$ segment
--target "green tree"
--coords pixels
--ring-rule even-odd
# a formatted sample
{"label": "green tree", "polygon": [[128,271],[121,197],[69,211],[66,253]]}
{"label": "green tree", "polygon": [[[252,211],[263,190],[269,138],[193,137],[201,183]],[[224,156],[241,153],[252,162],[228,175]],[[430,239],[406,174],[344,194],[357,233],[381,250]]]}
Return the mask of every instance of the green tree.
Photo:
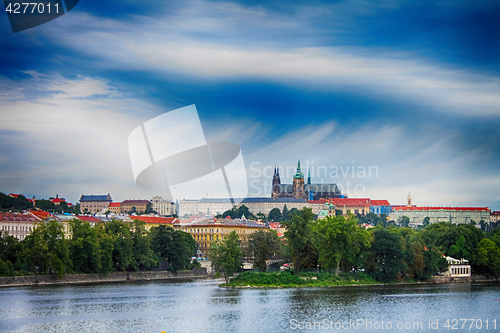
{"label": "green tree", "polygon": [[291,219],[291,215],[290,212],[287,207],[285,203],[282,213],[282,219],[283,221],[287,221]]}
{"label": "green tree", "polygon": [[291,249],[293,254],[295,255],[295,269],[297,275],[300,268],[300,259],[307,247],[308,242],[312,235],[312,222],[314,218],[314,214],[312,213],[312,209],[308,208],[304,208],[299,211],[299,214],[294,215],[291,220],[282,222],[282,223],[287,229],[284,234]]}
{"label": "green tree", "polygon": [[169,264],[169,269],[175,271],[190,267],[191,267],[191,257],[195,254],[197,247],[196,243],[190,234],[180,231],[176,231],[171,227],[162,225],[158,227],[151,228],[150,232],[151,238],[151,248],[159,258]]}
{"label": "green tree", "polygon": [[282,216],[281,212],[279,208],[274,208],[270,211],[268,219],[270,221],[275,221],[277,222],[282,220]]}
{"label": "green tree", "polygon": [[79,273],[96,273],[101,271],[101,257],[100,248],[98,240],[96,228],[92,228],[88,222],[77,219],[70,220],[70,225],[72,236],[69,248],[70,248],[70,255],[73,265],[74,270]]}
{"label": "green tree", "polygon": [[428,216],[424,218],[423,222],[423,226],[426,227],[429,225],[430,225],[430,216],[429,218]]}
{"label": "green tree", "polygon": [[14,237],[0,231],[0,266],[3,266],[0,269],[0,275],[6,276],[14,274],[14,264],[20,263],[19,259],[21,251],[21,246],[17,238]]}
{"label": "green tree", "polygon": [[407,216],[403,216],[398,220],[398,224],[403,227],[409,227],[410,220]]}
{"label": "green tree", "polygon": [[424,260],[425,264],[424,273],[424,278],[427,279],[431,278],[434,275],[439,272],[444,272],[448,267],[448,262],[443,256],[441,252],[435,248],[429,247],[428,249],[424,248],[423,255],[424,253]]}
{"label": "green tree", "polygon": [[133,243],[133,253],[135,261],[135,266],[140,270],[145,270],[149,269],[158,265],[158,258],[153,251],[150,246],[151,240],[146,231],[144,222],[135,219],[134,224],[134,229],[132,237]]}
{"label": "green tree", "polygon": [[319,237],[319,262],[322,267],[327,268],[335,268],[338,274],[339,269],[344,272],[352,269],[355,264],[356,256],[371,246],[370,239],[370,233],[363,229],[357,226],[357,219],[351,214],[346,217],[342,216],[328,217],[317,221],[314,228],[318,233]]}
{"label": "green tree", "polygon": [[239,269],[242,265],[241,261],[241,257],[240,244],[238,235],[234,230],[230,234],[226,235],[222,241],[216,240],[211,244],[210,253],[210,257],[214,265],[219,268],[223,272],[226,283],[228,283],[231,276],[233,276],[235,271]]}
{"label": "green tree", "polygon": [[35,228],[32,233],[25,238],[22,243],[23,248],[21,256],[26,263],[30,265],[32,271],[42,273],[56,273],[61,277],[71,266],[70,255],[61,225],[57,221],[53,220],[48,222],[39,224]]}
{"label": "green tree", "polygon": [[477,254],[478,252],[477,261],[477,265],[484,271],[494,275],[500,275],[500,249],[494,242],[489,239],[484,238],[480,241],[478,245]]}
{"label": "green tree", "polygon": [[249,240],[250,250],[252,251],[254,258],[254,267],[258,268],[265,272],[267,267],[266,260],[270,259],[273,255],[280,251],[282,245],[279,237],[276,231],[272,230],[260,230],[250,235]]}
{"label": "green tree", "polygon": [[257,219],[264,220],[266,220],[266,218],[265,214],[264,214],[261,212],[260,212],[256,214]]}
{"label": "green tree", "polygon": [[105,229],[107,234],[113,237],[114,242],[113,243],[113,261],[115,270],[120,271],[124,271],[130,269],[135,269],[134,265],[135,263],[133,253],[133,244],[130,225],[129,224],[119,220],[113,219],[113,220],[105,224]]}
{"label": "green tree", "polygon": [[2,193],[0,193],[0,211],[16,211],[21,212],[28,209],[33,208],[33,204],[29,201],[22,195],[20,195],[14,198],[11,197]]}
{"label": "green tree", "polygon": [[151,202],[148,202],[146,206],[146,210],[143,212],[146,214],[157,213],[152,209],[152,205]]}
{"label": "green tree", "polygon": [[402,247],[402,238],[398,233],[389,231],[388,229],[382,228],[374,228],[373,234],[375,239],[372,245],[372,252],[371,250],[372,257],[369,264],[369,272],[373,277],[379,281],[386,282],[394,281],[398,276],[402,270],[404,255]]}

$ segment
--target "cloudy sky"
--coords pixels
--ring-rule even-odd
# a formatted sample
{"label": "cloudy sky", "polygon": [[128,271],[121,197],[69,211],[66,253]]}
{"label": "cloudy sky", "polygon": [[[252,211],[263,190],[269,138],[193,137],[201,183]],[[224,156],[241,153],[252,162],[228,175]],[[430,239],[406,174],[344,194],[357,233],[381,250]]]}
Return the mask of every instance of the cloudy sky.
{"label": "cloudy sky", "polygon": [[269,196],[273,165],[282,167],[282,183],[292,183],[292,170],[300,155],[303,166],[310,168],[313,182],[338,183],[348,196],[389,200],[393,204],[403,204],[410,190],[416,205],[485,206],[500,211],[500,3],[493,1],[188,1],[82,0],[72,11],[48,23],[13,34],[6,14],[0,15],[0,191],[44,198],[58,194],[75,203],[82,194],[111,194],[115,201],[165,195],[159,191],[139,188],[135,183],[128,152],[128,137],[132,130],[150,118],[195,103],[208,141],[230,141],[241,146],[247,172],[250,196]]}

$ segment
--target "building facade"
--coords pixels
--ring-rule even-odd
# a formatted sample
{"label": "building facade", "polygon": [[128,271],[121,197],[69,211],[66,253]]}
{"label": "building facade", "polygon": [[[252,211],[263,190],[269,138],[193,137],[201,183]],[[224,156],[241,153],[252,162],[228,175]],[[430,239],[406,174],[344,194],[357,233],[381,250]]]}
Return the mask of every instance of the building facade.
{"label": "building facade", "polygon": [[165,200],[160,196],[154,196],[150,201],[152,205],[152,209],[157,212],[157,214],[164,216],[177,214],[176,213],[175,208],[175,204],[169,200]]}
{"label": "building facade", "polygon": [[111,213],[116,214],[120,214],[120,209],[121,203],[119,202],[111,202],[107,208]]}
{"label": "building facade", "polygon": [[369,212],[374,213],[378,215],[385,214],[388,216],[392,212],[392,208],[390,204],[387,200],[371,200],[371,204],[369,210]]}
{"label": "building facade", "polygon": [[143,213],[146,211],[149,201],[147,200],[126,200],[121,203],[120,208],[120,213],[129,213],[134,211],[138,213]]}
{"label": "building facade", "polygon": [[430,223],[449,222],[455,224],[468,224],[474,221],[478,227],[481,220],[489,224],[490,220],[490,210],[486,207],[414,207],[416,206],[408,207],[401,206],[397,207],[394,207],[393,211],[390,215],[390,219],[394,221],[399,221],[404,215],[410,219],[410,227],[415,227],[422,226],[426,217],[428,217]]}
{"label": "building facade", "polygon": [[6,234],[14,237],[21,241],[33,231],[37,224],[42,222],[42,220],[32,214],[4,213],[0,213],[0,230],[2,234]]}
{"label": "building facade", "polygon": [[182,223],[182,219],[179,223],[174,223],[174,229],[190,233],[196,242],[199,250],[203,256],[209,255],[211,243],[215,240],[221,240],[227,235],[233,231],[237,233],[239,237],[241,250],[245,255],[249,255],[249,239],[250,235],[259,230],[269,230],[269,228],[264,225],[251,221],[232,219],[201,219],[185,224]]}
{"label": "building facade", "polygon": [[103,209],[107,208],[112,201],[110,194],[106,195],[82,195],[80,199],[80,211],[83,213],[88,212],[94,214],[102,210]]}

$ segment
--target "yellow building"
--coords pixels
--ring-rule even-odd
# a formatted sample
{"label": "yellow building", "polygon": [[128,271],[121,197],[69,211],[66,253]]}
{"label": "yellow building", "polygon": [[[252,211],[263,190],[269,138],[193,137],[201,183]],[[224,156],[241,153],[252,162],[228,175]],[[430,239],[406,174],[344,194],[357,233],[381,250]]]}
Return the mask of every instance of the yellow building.
{"label": "yellow building", "polygon": [[179,223],[174,223],[174,229],[190,233],[198,244],[198,248],[204,256],[208,256],[211,243],[215,240],[222,240],[223,237],[234,231],[238,234],[241,245],[241,249],[246,255],[249,250],[249,236],[253,233],[259,230],[269,230],[269,228],[261,224],[251,221],[227,219],[204,219],[202,220],[196,220],[189,223],[182,223],[182,219]]}
{"label": "yellow building", "polygon": [[116,214],[116,215],[120,214],[120,209],[121,203],[119,202],[111,202],[107,208],[110,212]]}
{"label": "yellow building", "polygon": [[147,200],[126,200],[121,203],[120,208],[120,212],[123,213],[129,213],[135,210],[138,214],[146,211],[147,205],[150,202]]}

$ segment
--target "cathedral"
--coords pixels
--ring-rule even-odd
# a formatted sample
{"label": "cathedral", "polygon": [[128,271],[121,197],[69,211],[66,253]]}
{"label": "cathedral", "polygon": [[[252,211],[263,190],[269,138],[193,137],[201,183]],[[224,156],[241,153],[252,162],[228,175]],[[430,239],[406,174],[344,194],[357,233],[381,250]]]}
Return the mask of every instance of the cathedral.
{"label": "cathedral", "polygon": [[304,176],[301,171],[300,162],[300,157],[298,161],[297,171],[293,177],[293,184],[281,184],[279,169],[275,167],[272,185],[272,189],[271,198],[290,198],[310,200],[317,200],[325,198],[339,198],[343,197],[336,184],[311,184],[310,170],[309,173],[307,183],[304,182]]}

